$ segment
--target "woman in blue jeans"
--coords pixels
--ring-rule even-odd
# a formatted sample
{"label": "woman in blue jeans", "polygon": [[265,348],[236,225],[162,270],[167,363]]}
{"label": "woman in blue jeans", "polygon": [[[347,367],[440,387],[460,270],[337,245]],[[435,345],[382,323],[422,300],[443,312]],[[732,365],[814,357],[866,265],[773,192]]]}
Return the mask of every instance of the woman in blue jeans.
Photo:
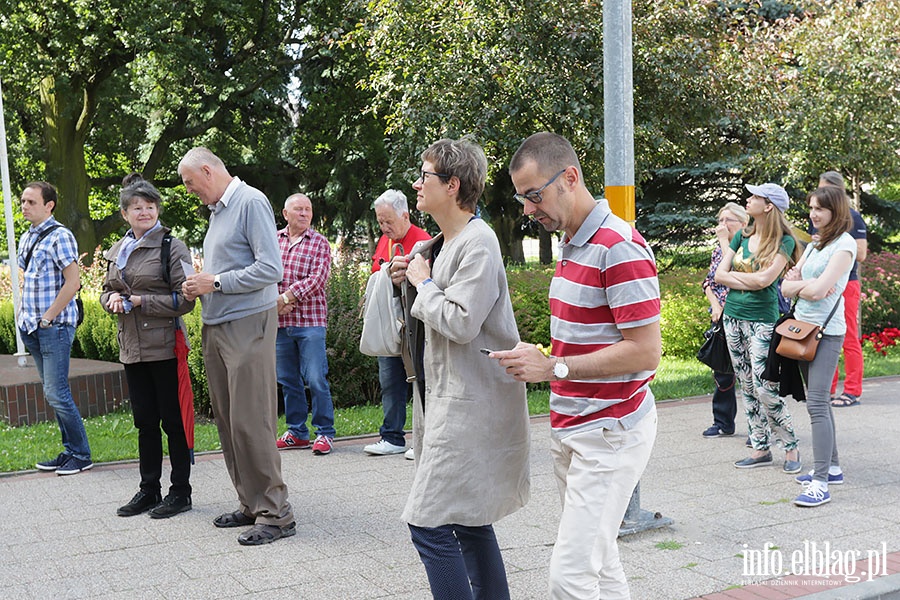
{"label": "woman in blue jeans", "polygon": [[818,240],[810,243],[798,264],[787,273],[782,284],[782,292],[786,297],[797,298],[794,315],[797,320],[820,325],[828,321],[814,358],[811,362],[800,361],[800,366],[807,388],[807,408],[811,422],[814,470],[807,474],[800,475],[795,479],[806,487],[794,501],[795,505],[808,507],[819,506],[830,501],[829,484],[843,484],[843,475],[839,463],[833,414],[830,402],[830,386],[838,361],[846,329],[842,294],[849,278],[849,273],[856,259],[857,245],[848,232],[852,223],[847,198],[842,190],[832,187],[823,187],[812,192],[807,198],[810,220],[819,233]]}

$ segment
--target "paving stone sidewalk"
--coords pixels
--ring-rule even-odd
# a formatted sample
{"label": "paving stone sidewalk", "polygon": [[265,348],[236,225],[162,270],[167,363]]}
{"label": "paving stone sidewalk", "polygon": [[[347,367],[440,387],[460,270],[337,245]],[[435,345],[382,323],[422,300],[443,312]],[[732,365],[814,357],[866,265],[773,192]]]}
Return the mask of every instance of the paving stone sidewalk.
{"label": "paving stone sidewalk", "polygon": [[[264,547],[241,547],[236,540],[239,530],[213,528],[212,518],[236,507],[236,499],[220,454],[199,456],[192,475],[194,510],[167,520],[116,517],[115,509],[135,493],[139,477],[136,463],[97,465],[91,472],[65,477],[33,472],[0,478],[0,599],[138,599],[303,598],[421,600],[429,598],[426,577],[399,518],[415,467],[401,456],[368,457],[361,450],[371,439],[340,440],[331,456],[317,456],[298,450],[282,452],[283,468],[297,519],[298,535]],[[832,599],[892,597],[875,595],[854,580],[867,581],[869,560],[879,573],[900,573],[900,404],[896,396],[900,378],[866,380],[861,406],[834,410],[846,484],[832,487],[832,503],[810,510],[791,505],[800,487],[781,471],[782,453],[775,451],[775,466],[746,470],[733,469],[732,462],[746,455],[743,436],[708,440],[699,435],[712,421],[708,398],[660,404],[658,440],[640,488],[643,508],[674,518],[674,526],[621,538],[619,547],[635,600],[679,600],[693,598],[794,598],[822,592]],[[532,423],[532,500],[524,509],[497,524],[514,599],[546,599],[547,567],[559,516],[559,503],[548,454],[548,422],[537,418]],[[831,570],[843,569],[830,577],[775,577],[774,567],[791,568],[791,562],[812,571],[815,552],[827,552]],[[805,469],[811,467],[809,421],[804,405],[791,401]],[[745,556],[758,559],[746,565]]]}

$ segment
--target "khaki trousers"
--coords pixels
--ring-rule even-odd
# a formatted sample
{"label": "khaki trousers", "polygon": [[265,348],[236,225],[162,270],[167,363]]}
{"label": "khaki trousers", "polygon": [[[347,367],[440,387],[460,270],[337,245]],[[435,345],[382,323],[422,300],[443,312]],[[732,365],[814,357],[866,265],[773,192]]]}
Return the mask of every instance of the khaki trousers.
{"label": "khaki trousers", "polygon": [[282,478],[280,457],[276,448],[277,424],[275,343],[278,319],[276,308],[216,325],[202,325],[203,356],[207,373],[211,402],[227,469],[238,496],[241,511],[246,515],[255,517],[258,524],[285,526],[294,521],[286,486]]}
{"label": "khaki trousers", "polygon": [[554,463],[554,470],[563,506],[557,539],[550,559],[550,600],[627,600],[631,598],[617,546],[618,531],[633,492],[649,460],[657,431],[657,414],[655,406],[631,429],[596,429],[569,435],[561,439],[552,434],[550,448]]}

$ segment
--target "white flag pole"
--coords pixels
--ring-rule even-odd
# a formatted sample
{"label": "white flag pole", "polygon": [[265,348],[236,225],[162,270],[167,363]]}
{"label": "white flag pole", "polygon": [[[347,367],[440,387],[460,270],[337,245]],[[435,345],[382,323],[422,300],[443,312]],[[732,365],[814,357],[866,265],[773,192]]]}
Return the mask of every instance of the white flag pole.
{"label": "white flag pole", "polygon": [[[20,305],[19,276],[19,271],[16,258],[16,245],[13,218],[7,145],[2,88],[2,79],[0,79],[0,171],[2,171],[2,181],[3,197],[9,258],[9,267],[11,280],[14,309],[14,319]],[[14,323],[14,328],[16,337],[18,362],[19,366],[25,366],[27,354],[20,336],[18,327]]]}

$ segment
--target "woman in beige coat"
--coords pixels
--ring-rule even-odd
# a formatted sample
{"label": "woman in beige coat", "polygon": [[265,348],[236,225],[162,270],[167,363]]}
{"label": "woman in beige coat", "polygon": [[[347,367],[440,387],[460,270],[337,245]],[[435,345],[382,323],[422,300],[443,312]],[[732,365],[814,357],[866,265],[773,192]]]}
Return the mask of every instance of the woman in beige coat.
{"label": "woman in beige coat", "polygon": [[[179,404],[177,364],[175,356],[175,331],[182,323],[179,317],[193,309],[195,302],[185,300],[180,290],[186,277],[181,263],[190,264],[191,257],[184,243],[169,236],[169,230],[159,223],[160,194],[152,184],[133,173],[125,179],[120,197],[121,214],[132,228],[105,255],[109,267],[100,302],[107,311],[118,315],[119,360],[124,363],[135,427],[138,429],[139,461],[141,480],[139,490],[131,500],[116,511],[119,516],[133,516],[149,510],[151,518],[166,518],[191,509],[191,487],[189,481],[191,460]],[[167,435],[172,473],[168,496],[161,498],[161,483],[163,452],[160,424]],[[163,245],[168,246],[168,265],[163,266]]]}
{"label": "woman in beige coat", "polygon": [[492,523],[521,508],[529,499],[529,432],[525,388],[479,349],[512,349],[519,340],[499,245],[493,232],[476,214],[476,203],[484,188],[487,164],[482,148],[466,140],[439,140],[422,153],[422,173],[413,186],[417,193],[417,208],[431,215],[442,231],[435,239],[417,244],[408,256],[395,258],[390,267],[394,283],[402,284],[408,328],[406,364],[415,372],[413,423],[413,444],[416,454],[416,474],[402,518],[409,523],[412,540],[426,569],[434,599],[500,599],[510,598],[505,571]]}

